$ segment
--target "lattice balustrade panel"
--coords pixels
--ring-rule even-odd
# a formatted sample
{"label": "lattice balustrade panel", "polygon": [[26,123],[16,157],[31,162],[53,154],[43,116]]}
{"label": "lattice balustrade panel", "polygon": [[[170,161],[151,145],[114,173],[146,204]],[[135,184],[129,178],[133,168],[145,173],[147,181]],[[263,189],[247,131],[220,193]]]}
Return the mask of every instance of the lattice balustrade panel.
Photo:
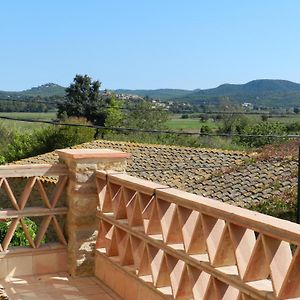
{"label": "lattice balustrade panel", "polygon": [[[66,239],[63,230],[64,221],[67,210],[64,201],[64,196],[65,189],[68,179],[66,168],[62,165],[35,165],[31,166],[10,166],[0,167],[0,221],[2,225],[0,240],[0,251],[7,251],[15,238],[14,247],[18,243],[17,238],[22,241],[22,245],[26,244],[33,248],[38,248],[47,241],[56,242],[67,245]],[[42,176],[51,176],[52,183],[44,180]]]}
{"label": "lattice balustrade panel", "polygon": [[141,280],[153,285],[160,293],[175,299],[300,299],[300,226],[296,224],[253,212],[142,180],[123,174],[108,174],[100,171],[97,175],[97,184],[99,195],[99,211],[100,225],[96,248],[104,255],[135,275]]}

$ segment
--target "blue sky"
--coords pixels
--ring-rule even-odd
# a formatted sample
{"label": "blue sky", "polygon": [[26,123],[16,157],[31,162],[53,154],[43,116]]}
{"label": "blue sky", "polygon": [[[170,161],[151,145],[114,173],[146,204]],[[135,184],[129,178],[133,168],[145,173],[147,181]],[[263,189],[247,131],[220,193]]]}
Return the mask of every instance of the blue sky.
{"label": "blue sky", "polygon": [[0,90],[21,90],[49,82],[53,82],[66,86],[71,82],[76,73],[86,74],[101,81],[104,88],[130,88],[134,89],[151,88],[184,88],[189,89],[214,87],[223,83],[242,83],[255,79],[263,78],[286,79],[300,83],[300,0],[209,0],[138,0],[59,0],[44,1],[30,0],[25,1],[3,0],[0,9],[0,35],[1,39],[0,62]]}

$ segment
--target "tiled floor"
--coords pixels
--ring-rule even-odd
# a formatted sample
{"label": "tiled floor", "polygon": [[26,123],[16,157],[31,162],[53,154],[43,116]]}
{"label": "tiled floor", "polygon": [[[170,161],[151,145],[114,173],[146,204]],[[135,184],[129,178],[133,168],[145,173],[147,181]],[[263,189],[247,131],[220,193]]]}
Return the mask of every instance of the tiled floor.
{"label": "tiled floor", "polygon": [[8,281],[0,281],[0,284],[4,286],[6,292],[11,300],[79,300],[122,300],[102,283],[94,277],[76,278],[71,278],[65,273],[59,273],[57,274],[53,274],[37,276],[22,276],[17,278],[13,278]]}

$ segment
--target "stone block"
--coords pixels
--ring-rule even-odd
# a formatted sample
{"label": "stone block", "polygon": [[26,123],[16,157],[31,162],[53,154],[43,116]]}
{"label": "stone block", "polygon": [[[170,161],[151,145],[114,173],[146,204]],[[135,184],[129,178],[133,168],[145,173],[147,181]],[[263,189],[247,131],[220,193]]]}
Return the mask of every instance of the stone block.
{"label": "stone block", "polygon": [[126,163],[125,165],[124,161],[103,161],[98,163],[97,164],[97,170],[112,170],[120,172],[121,170],[123,173],[126,169]]}
{"label": "stone block", "polygon": [[96,228],[98,223],[97,219],[96,218],[95,212],[93,212],[90,214],[86,214],[85,216],[75,215],[71,212],[70,212],[68,216],[68,228],[69,226],[68,231],[69,232],[76,230],[77,226],[91,226],[91,228]]}
{"label": "stone block", "polygon": [[80,197],[77,193],[73,193],[72,197],[74,201],[69,202],[69,213],[71,213],[77,216],[81,216],[83,217],[89,215],[96,215],[96,211],[98,203],[98,199],[96,195],[92,194],[86,195],[84,196],[80,195]]}
{"label": "stone block", "polygon": [[89,171],[81,172],[79,173],[74,171],[70,171],[69,176],[69,178],[70,180],[75,182],[76,183],[80,183],[93,182],[95,180],[94,177],[94,171]]}
{"label": "stone block", "polygon": [[68,271],[74,276],[81,276],[94,275],[94,266],[95,244],[98,226],[98,222],[96,218],[96,212],[99,201],[96,184],[95,170],[109,170],[124,171],[126,167],[126,159],[130,156],[123,152],[106,149],[65,149],[57,151],[61,162],[64,162],[68,167],[70,175],[67,190],[67,201],[69,209],[67,217],[68,253]]}
{"label": "stone block", "polygon": [[91,256],[95,256],[95,253],[94,255],[96,241],[82,242],[84,241],[78,241],[77,244],[78,249],[77,252],[79,254],[83,254],[87,256],[88,256],[89,253]]}
{"label": "stone block", "polygon": [[88,258],[84,257],[84,258],[76,261],[76,267],[74,271],[74,276],[90,276],[94,274],[95,267],[95,263],[93,258]]}
{"label": "stone block", "polygon": [[73,193],[75,193],[79,195],[93,194],[94,196],[97,192],[97,188],[95,183],[95,179],[94,178],[93,182],[87,182],[83,184],[84,183],[77,184],[73,184],[72,187]]}
{"label": "stone block", "polygon": [[95,228],[85,227],[81,228],[78,228],[76,231],[76,240],[80,241],[84,240],[85,241],[94,241],[96,239],[98,232]]}
{"label": "stone block", "polygon": [[77,172],[80,173],[93,170],[93,171],[97,170],[97,163],[77,163],[74,169],[76,173]]}

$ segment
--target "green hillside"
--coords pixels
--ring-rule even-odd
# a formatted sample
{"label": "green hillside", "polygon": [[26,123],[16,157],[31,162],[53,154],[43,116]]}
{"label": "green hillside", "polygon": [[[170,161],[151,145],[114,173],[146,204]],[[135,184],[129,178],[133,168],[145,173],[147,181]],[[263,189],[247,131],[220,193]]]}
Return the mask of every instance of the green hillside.
{"label": "green hillside", "polygon": [[205,102],[218,102],[225,97],[232,101],[237,103],[250,102],[260,105],[273,106],[295,106],[300,105],[300,84],[288,81],[280,80],[268,80],[265,79],[261,80],[256,80],[243,84],[236,85],[232,84],[224,84],[216,88],[204,90],[199,90],[185,97],[178,97],[178,100],[191,102],[197,104]]}
{"label": "green hillside", "polygon": [[31,88],[31,89],[20,92],[20,94],[27,96],[39,96],[43,97],[58,96],[64,96],[65,94],[65,87],[52,83],[48,83],[40,86]]}
{"label": "green hillside", "polygon": [[[284,80],[278,80],[263,79],[259,80],[254,80],[244,84],[224,84],[212,89],[198,89],[194,90],[174,89],[137,90],[121,89],[114,90],[117,94],[126,94],[137,95],[143,97],[147,96],[154,99],[181,101],[190,102],[196,104],[210,103],[213,104],[218,103],[225,98],[236,103],[250,102],[257,105],[274,107],[278,106],[283,107],[300,106],[300,84]],[[8,92],[0,91],[0,99],[6,99],[10,97],[14,98],[21,97],[33,97],[38,96],[42,97],[61,96],[65,96],[65,88],[59,85],[52,83],[46,84],[23,91],[17,92]]]}
{"label": "green hillside", "polygon": [[0,97],[1,99],[5,99],[10,97],[14,98],[19,97],[35,97],[39,96],[43,98],[43,97],[60,96],[64,96],[65,94],[65,88],[59,85],[52,83],[48,83],[43,85],[26,90],[17,92],[1,91],[0,92]]}
{"label": "green hillside", "polygon": [[190,90],[163,89],[153,90],[116,90],[126,94],[136,94],[142,96],[148,96],[152,98],[158,98],[162,100],[170,100],[190,102],[195,104],[210,103],[218,103],[225,97],[229,100],[236,103],[250,102],[258,105],[267,106],[300,106],[300,84],[284,80],[278,80],[263,79],[251,81],[245,84],[223,84],[216,88],[190,91]]}

